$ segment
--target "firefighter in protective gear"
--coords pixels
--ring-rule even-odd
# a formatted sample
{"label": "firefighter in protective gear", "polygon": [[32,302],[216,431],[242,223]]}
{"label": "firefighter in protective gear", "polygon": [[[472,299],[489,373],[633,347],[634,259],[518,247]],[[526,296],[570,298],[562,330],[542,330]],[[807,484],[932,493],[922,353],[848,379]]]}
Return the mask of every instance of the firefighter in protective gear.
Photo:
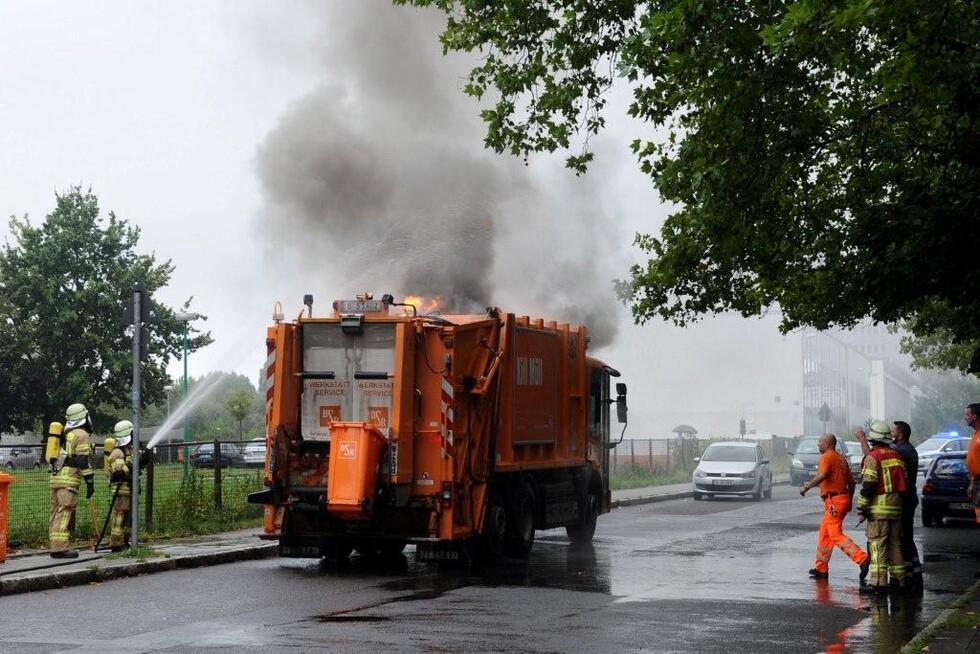
{"label": "firefighter in protective gear", "polygon": [[91,450],[90,437],[93,430],[89,413],[83,404],[78,403],[70,405],[66,411],[65,436],[65,458],[60,468],[50,479],[51,496],[51,515],[49,527],[50,555],[54,558],[77,558],[78,552],[69,548],[70,526],[76,510],[80,485],[83,480],[86,486],[86,498],[90,498],[94,493],[94,473],[91,467]]}
{"label": "firefighter in protective gear", "polygon": [[827,433],[820,437],[818,444],[821,455],[816,476],[799,490],[802,497],[806,492],[819,485],[821,498],[824,503],[824,515],[818,532],[817,551],[815,565],[809,572],[810,576],[819,579],[827,579],[829,575],[829,564],[834,546],[839,547],[860,569],[860,578],[864,579],[869,571],[868,554],[843,532],[843,520],[851,508],[852,498],[855,486],[849,464],[846,458],[836,450],[837,440],[835,434]]}
{"label": "firefighter in protective gear", "polygon": [[110,526],[110,547],[113,552],[121,551],[129,547],[129,512],[131,507],[132,467],[132,453],[133,423],[128,420],[121,420],[115,424],[113,432],[115,445],[108,457],[111,490],[114,496]]}
{"label": "firefighter in protective gear", "polygon": [[870,575],[868,581],[868,591],[880,591],[888,589],[890,576],[893,587],[905,587],[905,567],[901,545],[901,495],[906,489],[906,472],[902,457],[891,448],[892,440],[890,427],[886,422],[879,420],[872,423],[867,439],[871,445],[871,450],[864,459],[862,466],[862,485],[857,505],[858,511],[867,521],[867,534],[870,558]]}

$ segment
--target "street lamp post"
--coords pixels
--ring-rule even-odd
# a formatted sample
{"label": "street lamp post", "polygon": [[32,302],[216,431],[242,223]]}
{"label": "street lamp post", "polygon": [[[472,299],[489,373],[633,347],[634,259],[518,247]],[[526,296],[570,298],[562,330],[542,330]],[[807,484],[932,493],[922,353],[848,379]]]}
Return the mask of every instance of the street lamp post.
{"label": "street lamp post", "polygon": [[178,312],[176,317],[183,322],[183,336],[182,340],[183,348],[183,374],[184,408],[182,440],[184,444],[183,449],[183,473],[186,477],[189,471],[189,447],[187,444],[189,441],[189,430],[187,410],[186,406],[189,393],[188,370],[188,340],[189,322],[201,318],[200,314],[188,312]]}

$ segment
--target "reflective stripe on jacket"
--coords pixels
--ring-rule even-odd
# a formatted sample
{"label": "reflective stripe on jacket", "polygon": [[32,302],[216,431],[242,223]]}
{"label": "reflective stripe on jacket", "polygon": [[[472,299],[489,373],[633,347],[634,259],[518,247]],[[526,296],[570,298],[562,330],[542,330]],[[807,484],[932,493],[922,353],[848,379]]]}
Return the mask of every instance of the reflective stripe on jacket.
{"label": "reflective stripe on jacket", "polygon": [[898,453],[890,449],[875,447],[865,458],[862,465],[862,487],[857,506],[859,511],[866,511],[872,519],[897,519],[901,517],[901,493],[906,490],[904,462]]}
{"label": "reflective stripe on jacket", "polygon": [[109,456],[109,469],[110,475],[115,472],[123,472],[127,478],[127,482],[118,482],[111,485],[111,489],[114,494],[117,486],[119,487],[118,495],[123,496],[129,496],[131,493],[132,455],[131,450],[125,453],[119,448],[114,448]]}
{"label": "reflective stripe on jacket", "polygon": [[89,433],[82,429],[77,428],[68,432],[65,438],[66,459],[59,471],[51,478],[50,485],[51,489],[64,488],[71,488],[78,489],[83,477],[92,477],[94,473],[91,467],[91,458],[92,450],[89,440]]}

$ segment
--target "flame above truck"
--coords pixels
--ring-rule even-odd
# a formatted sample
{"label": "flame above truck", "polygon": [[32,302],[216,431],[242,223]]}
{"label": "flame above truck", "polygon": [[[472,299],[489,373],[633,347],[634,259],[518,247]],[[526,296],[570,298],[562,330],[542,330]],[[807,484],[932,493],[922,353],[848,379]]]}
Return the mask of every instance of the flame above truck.
{"label": "flame above truck", "polygon": [[251,494],[248,501],[264,505],[264,538],[278,540],[280,556],[344,558],[356,547],[362,553],[393,554],[414,542],[419,559],[514,556],[525,558],[533,546],[535,530],[564,527],[573,543],[591,542],[599,515],[609,511],[610,406],[616,405],[619,422],[626,423],[626,384],[616,383],[616,397],[611,396],[609,380],[620,372],[587,355],[587,329],[488,308],[485,314],[420,315],[418,298],[399,303],[389,294],[378,300],[365,293],[352,300],[336,301],[330,317],[313,317],[311,296],[306,296],[307,312],[288,322],[278,313],[267,333],[266,439],[267,459],[264,475],[266,490]]}

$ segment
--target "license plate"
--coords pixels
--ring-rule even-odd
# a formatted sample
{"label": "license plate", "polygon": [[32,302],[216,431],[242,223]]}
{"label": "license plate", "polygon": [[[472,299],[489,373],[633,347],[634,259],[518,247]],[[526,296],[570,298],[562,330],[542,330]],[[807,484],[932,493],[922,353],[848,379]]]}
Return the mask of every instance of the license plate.
{"label": "license plate", "polygon": [[973,504],[969,503],[949,503],[948,508],[955,510],[963,510],[970,511],[975,508]]}
{"label": "license plate", "polygon": [[713,482],[717,485],[733,485],[737,482],[736,481],[735,479],[717,479]]}

